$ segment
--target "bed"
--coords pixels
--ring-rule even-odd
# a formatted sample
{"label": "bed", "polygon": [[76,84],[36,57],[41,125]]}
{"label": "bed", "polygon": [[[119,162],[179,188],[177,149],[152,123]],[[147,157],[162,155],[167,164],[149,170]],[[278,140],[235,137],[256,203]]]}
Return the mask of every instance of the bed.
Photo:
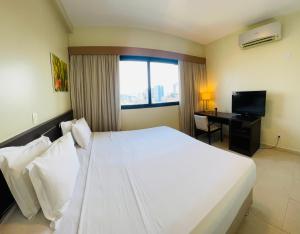
{"label": "bed", "polygon": [[218,149],[196,140],[176,130],[166,127],[158,127],[147,129],[130,131],[94,133],[88,149],[76,148],[81,166],[72,200],[66,213],[57,225],[57,229],[53,231],[49,228],[49,224],[40,212],[37,216],[30,220],[23,218],[18,209],[14,206],[4,217],[0,226],[0,233],[128,233],[233,233],[252,201],[251,196],[256,174],[255,165],[251,159]]}

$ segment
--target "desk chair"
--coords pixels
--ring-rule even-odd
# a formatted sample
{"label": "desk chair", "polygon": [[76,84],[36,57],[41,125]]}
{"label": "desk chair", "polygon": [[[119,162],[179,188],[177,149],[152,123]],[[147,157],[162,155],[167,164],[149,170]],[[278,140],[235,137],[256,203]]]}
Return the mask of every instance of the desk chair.
{"label": "desk chair", "polygon": [[215,132],[220,131],[220,137],[221,141],[223,141],[222,126],[222,124],[218,125],[214,123],[209,123],[207,116],[195,115],[194,114],[195,124],[196,125],[195,132],[195,137],[198,138],[196,137],[203,134],[207,134],[208,138],[209,144],[211,144],[211,134]]}

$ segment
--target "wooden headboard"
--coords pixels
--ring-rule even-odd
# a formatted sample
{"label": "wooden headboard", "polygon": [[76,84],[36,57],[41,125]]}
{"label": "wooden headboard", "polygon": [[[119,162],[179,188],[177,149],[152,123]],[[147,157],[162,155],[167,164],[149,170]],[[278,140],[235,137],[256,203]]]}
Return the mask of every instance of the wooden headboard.
{"label": "wooden headboard", "polygon": [[[63,121],[67,121],[73,119],[73,111],[69,111],[35,127],[28,130],[12,138],[7,140],[4,142],[0,143],[0,148],[12,146],[19,146],[24,145],[38,138],[42,135],[48,136],[52,141],[56,140],[62,135],[61,130],[59,124]],[[13,197],[3,175],[0,170],[0,196],[1,200],[0,205],[0,220],[4,215],[15,202]]]}

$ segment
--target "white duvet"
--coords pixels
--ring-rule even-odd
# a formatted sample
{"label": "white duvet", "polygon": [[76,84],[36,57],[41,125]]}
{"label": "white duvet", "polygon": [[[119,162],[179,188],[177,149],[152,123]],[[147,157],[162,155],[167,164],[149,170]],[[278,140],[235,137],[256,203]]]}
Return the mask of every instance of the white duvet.
{"label": "white duvet", "polygon": [[[249,192],[255,182],[255,166],[252,160],[209,146],[170,128],[163,127],[126,132],[101,133],[95,133],[88,172],[79,225],[78,233],[103,233],[107,234],[114,233],[132,234],[153,233],[191,233],[196,227],[222,200],[231,189],[244,178]],[[223,225],[224,231],[230,226]],[[211,226],[206,230],[213,230]]]}
{"label": "white duvet", "polygon": [[[255,182],[255,165],[251,159],[233,154],[202,143],[175,130],[167,127],[158,127],[149,129],[119,132],[93,133],[93,139],[88,150],[78,149],[77,151],[81,167],[73,197],[68,210],[58,224],[57,234],[133,234],[154,233],[158,234],[213,233],[220,234],[226,232]],[[43,217],[41,213],[33,219],[28,221],[15,208],[0,226],[0,233],[50,233],[49,224]]]}

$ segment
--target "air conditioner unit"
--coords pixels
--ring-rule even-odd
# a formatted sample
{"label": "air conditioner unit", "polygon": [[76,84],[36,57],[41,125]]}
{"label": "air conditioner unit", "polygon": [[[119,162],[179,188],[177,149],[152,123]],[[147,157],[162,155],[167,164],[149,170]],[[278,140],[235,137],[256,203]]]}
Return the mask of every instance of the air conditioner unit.
{"label": "air conditioner unit", "polygon": [[239,43],[241,48],[245,48],[257,45],[268,42],[277,41],[275,40],[280,40],[282,36],[281,29],[281,23],[277,22],[267,24],[256,28],[252,30],[248,31],[244,33],[239,36]]}

